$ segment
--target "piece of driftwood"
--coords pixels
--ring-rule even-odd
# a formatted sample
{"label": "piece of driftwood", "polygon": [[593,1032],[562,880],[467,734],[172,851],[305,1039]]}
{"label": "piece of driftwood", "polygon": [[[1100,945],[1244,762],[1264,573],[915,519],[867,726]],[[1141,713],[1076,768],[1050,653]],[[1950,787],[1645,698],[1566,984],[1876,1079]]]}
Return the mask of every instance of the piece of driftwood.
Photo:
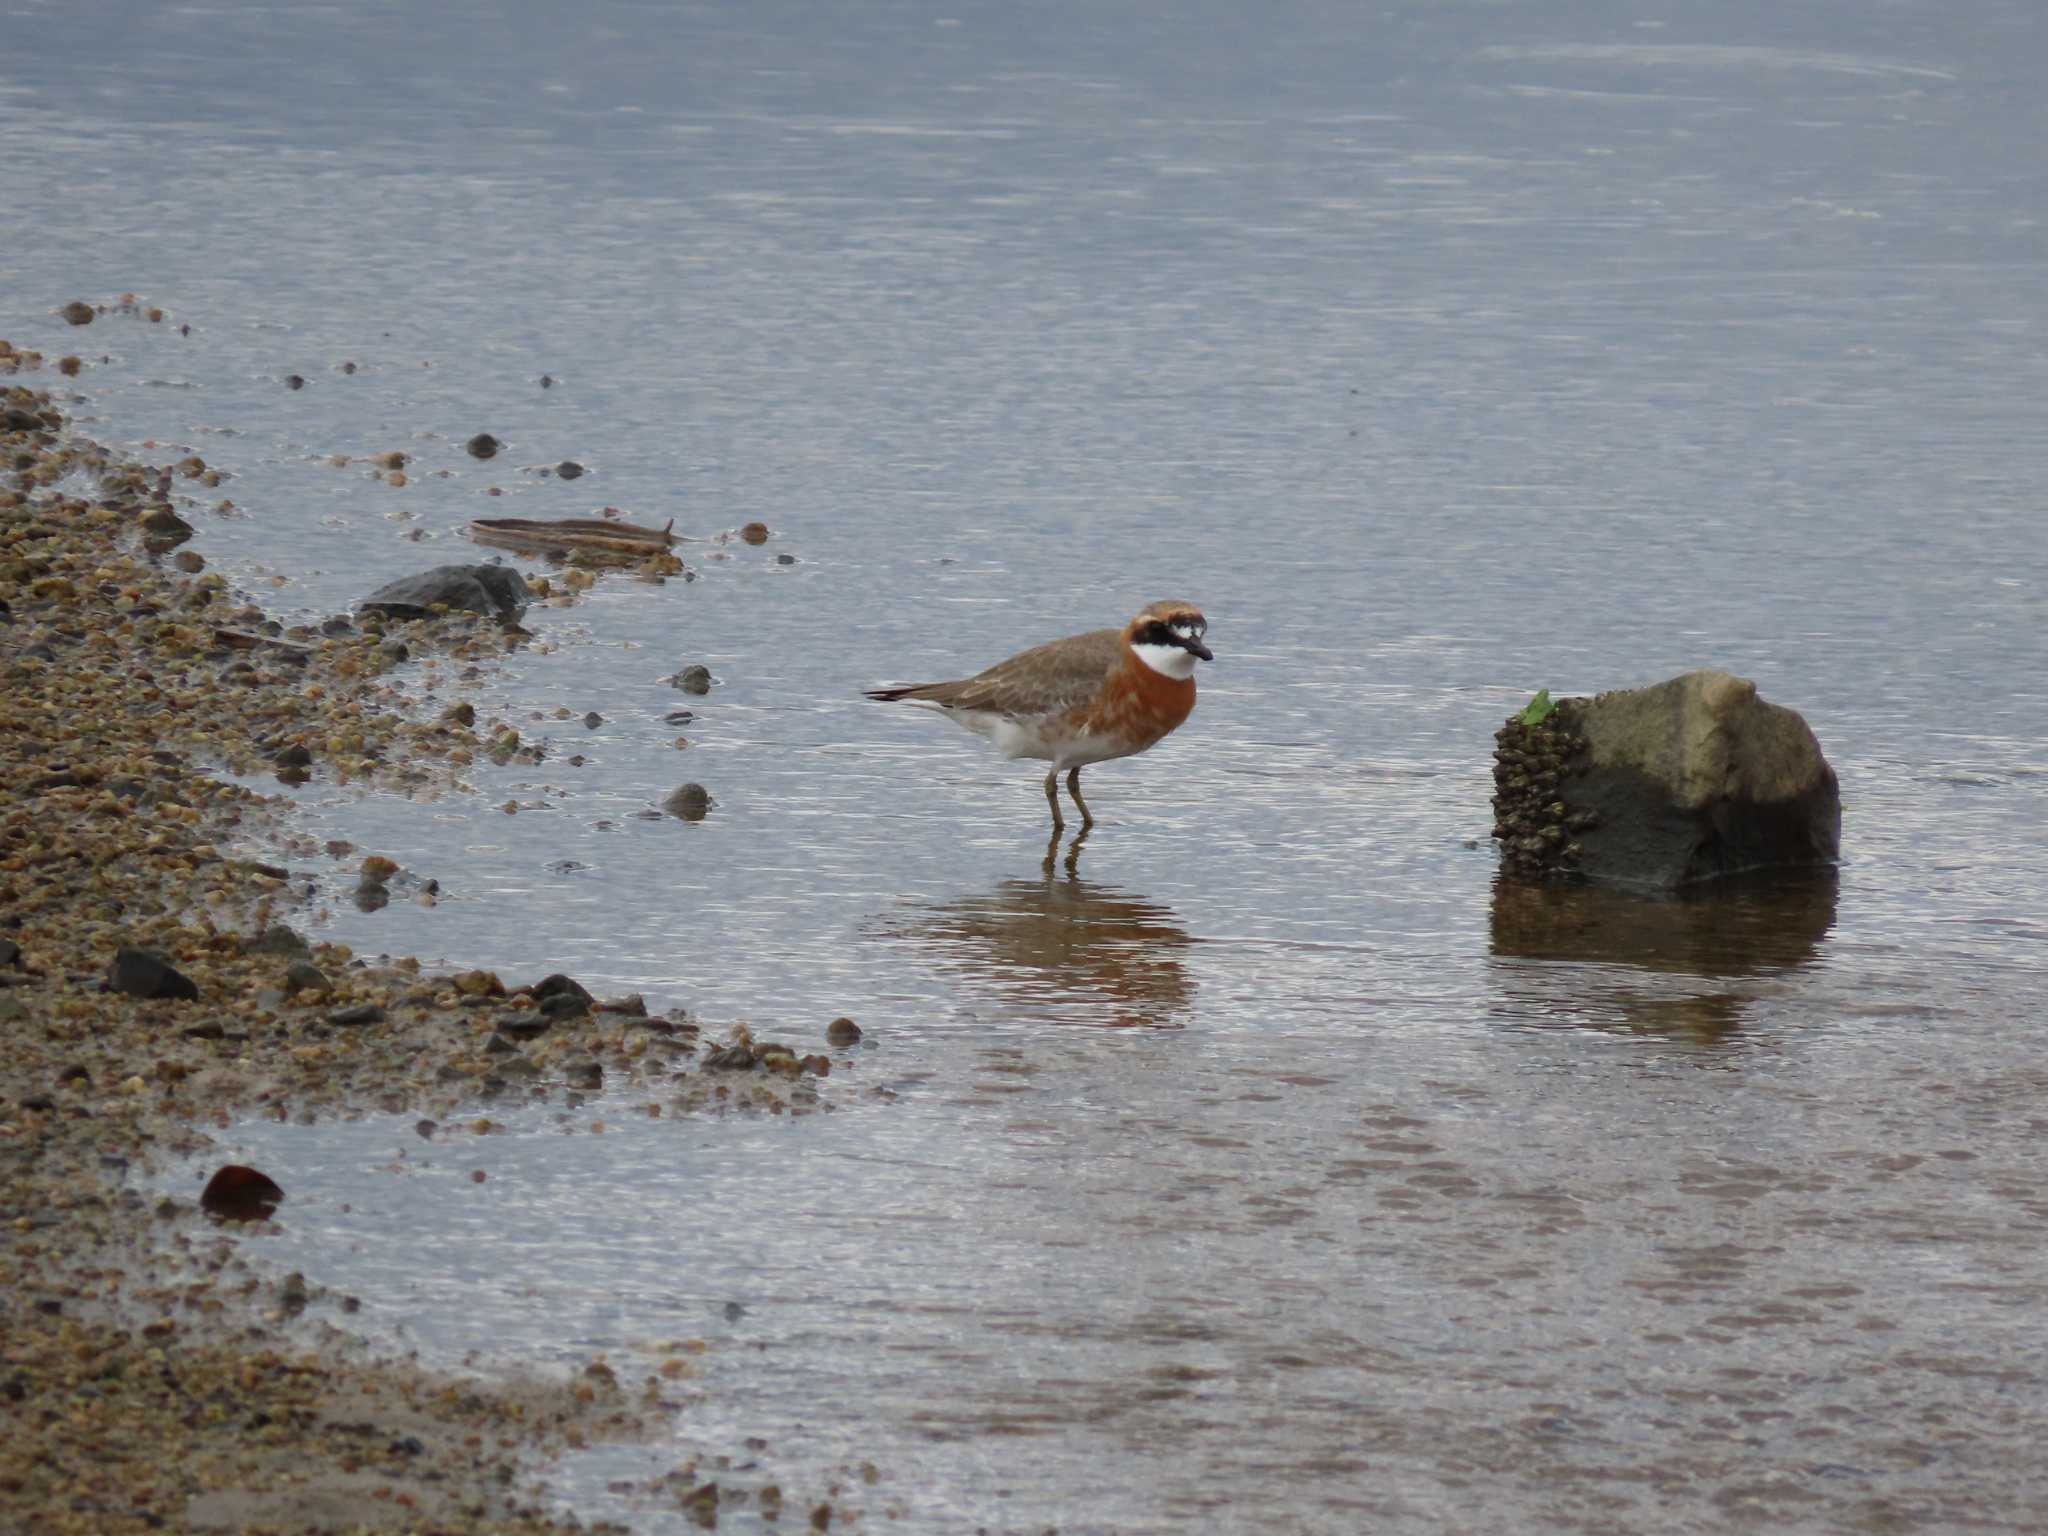
{"label": "piece of driftwood", "polygon": [[585,551],[622,557],[636,557],[667,551],[678,538],[672,533],[673,519],[660,530],[608,519],[592,518],[537,520],[506,518],[472,520],[468,528],[472,537],[479,542],[526,551]]}

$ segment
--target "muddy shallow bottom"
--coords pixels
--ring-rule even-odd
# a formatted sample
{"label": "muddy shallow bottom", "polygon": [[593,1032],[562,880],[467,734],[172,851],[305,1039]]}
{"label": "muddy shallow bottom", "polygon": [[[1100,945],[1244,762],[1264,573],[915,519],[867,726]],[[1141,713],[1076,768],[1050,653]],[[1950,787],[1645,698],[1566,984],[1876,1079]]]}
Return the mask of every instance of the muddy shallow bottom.
{"label": "muddy shallow bottom", "polygon": [[[630,1386],[681,1342],[706,1346],[673,1389],[674,1441],[572,1459],[554,1485],[563,1507],[683,1530],[684,1508],[644,1486],[665,1470],[837,1492],[836,1509],[907,1530],[1373,1529],[1426,1531],[1505,1520],[1523,1529],[1677,1531],[1749,1522],[1789,1530],[2036,1527],[2048,1509],[2036,1448],[2048,1411],[2048,1359],[2035,1324],[2048,1293],[2048,1159],[2038,1137],[2043,1071],[2016,1049],[2024,978],[1993,969],[1930,989],[1856,959],[1854,938],[1828,925],[1858,898],[1855,875],[1651,908],[1556,891],[1496,905],[1484,986],[1461,998],[1395,973],[1340,1026],[978,1030],[965,1016],[1027,980],[1158,992],[1158,916],[1101,894],[1062,906],[1063,947],[1031,947],[1065,878],[934,919],[963,997],[958,1012],[878,1020],[835,1084],[843,1109],[804,1120],[648,1120],[627,1094],[563,1110],[493,1111],[502,1133],[428,1145],[402,1120],[236,1128],[228,1144],[279,1175],[292,1198],[251,1251],[361,1295],[364,1321],[440,1361],[547,1363],[606,1351]],[[1233,949],[1192,936],[1170,956],[1192,988]],[[758,1518],[757,1506],[727,1501],[722,1524]]]}

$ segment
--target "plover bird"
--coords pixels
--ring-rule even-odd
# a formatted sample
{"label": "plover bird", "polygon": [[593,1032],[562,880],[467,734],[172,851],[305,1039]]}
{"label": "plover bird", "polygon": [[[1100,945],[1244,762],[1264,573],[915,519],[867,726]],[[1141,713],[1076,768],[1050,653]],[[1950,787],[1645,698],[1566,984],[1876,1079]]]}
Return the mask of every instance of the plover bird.
{"label": "plover bird", "polygon": [[908,701],[932,707],[964,727],[988,738],[1007,757],[1051,761],[1045,784],[1055,835],[1064,827],[1056,782],[1062,770],[1085,829],[1094,821],[1078,787],[1082,766],[1135,754],[1150,748],[1181,724],[1195,706],[1195,662],[1215,659],[1205,643],[1206,618],[1188,602],[1164,601],[1145,607],[1120,630],[1108,627],[1029,648],[967,679],[867,690],[867,697],[882,701]]}

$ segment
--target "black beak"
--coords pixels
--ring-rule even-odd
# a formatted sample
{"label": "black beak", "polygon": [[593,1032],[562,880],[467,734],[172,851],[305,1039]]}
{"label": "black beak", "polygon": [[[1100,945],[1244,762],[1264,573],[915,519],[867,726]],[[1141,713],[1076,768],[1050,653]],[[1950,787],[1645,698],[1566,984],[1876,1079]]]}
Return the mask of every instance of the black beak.
{"label": "black beak", "polygon": [[1214,661],[1214,655],[1200,639],[1190,638],[1181,642],[1185,649],[1195,656],[1205,661]]}

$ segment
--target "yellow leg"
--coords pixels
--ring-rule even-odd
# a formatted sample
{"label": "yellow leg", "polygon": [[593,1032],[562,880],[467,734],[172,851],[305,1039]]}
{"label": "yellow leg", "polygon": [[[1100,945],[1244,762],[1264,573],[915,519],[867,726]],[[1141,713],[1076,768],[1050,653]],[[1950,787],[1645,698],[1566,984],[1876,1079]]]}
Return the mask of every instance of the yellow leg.
{"label": "yellow leg", "polygon": [[1082,816],[1082,826],[1084,830],[1093,826],[1093,817],[1081,795],[1079,785],[1080,769],[1078,766],[1070,770],[1068,777],[1068,787],[1074,801]]}
{"label": "yellow leg", "polygon": [[1057,789],[1057,778],[1058,772],[1056,768],[1048,773],[1045,782],[1045,789],[1051,810],[1053,830],[1056,834],[1064,828],[1064,820],[1061,813]]}

